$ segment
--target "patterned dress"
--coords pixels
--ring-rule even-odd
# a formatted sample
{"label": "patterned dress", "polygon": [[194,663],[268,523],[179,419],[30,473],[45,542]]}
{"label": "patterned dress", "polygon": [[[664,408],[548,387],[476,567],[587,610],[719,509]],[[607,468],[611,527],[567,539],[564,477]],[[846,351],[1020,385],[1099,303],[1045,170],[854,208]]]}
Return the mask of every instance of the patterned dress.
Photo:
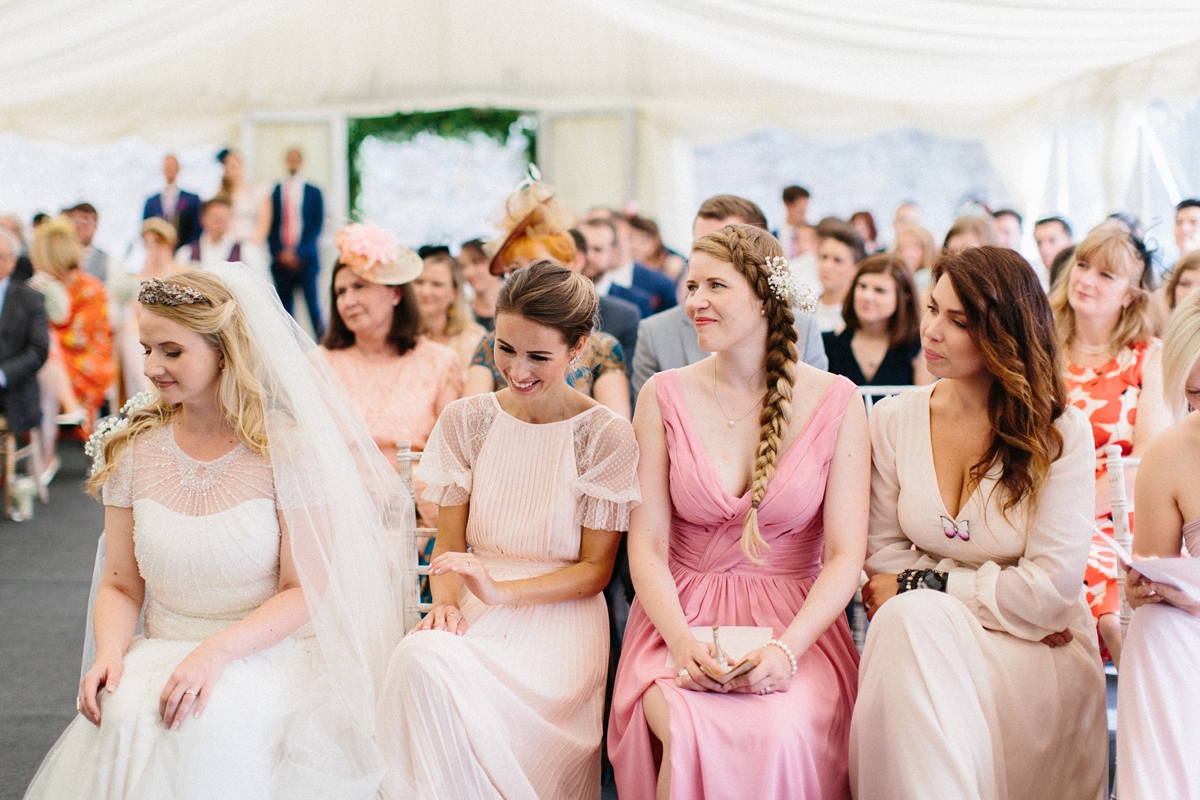
{"label": "patterned dress", "polygon": [[[1070,404],[1082,410],[1091,424],[1097,457],[1096,482],[1107,480],[1107,469],[1104,452],[1106,446],[1115,444],[1121,447],[1123,457],[1132,453],[1138,401],[1142,387],[1144,367],[1148,355],[1161,345],[1161,341],[1153,338],[1124,348],[1109,362],[1099,367],[1083,367],[1072,363],[1068,368],[1065,377]],[[1111,548],[1094,532],[1085,579],[1089,605],[1094,616],[1120,613],[1116,556]],[[1111,510],[1096,516],[1095,527],[1110,537],[1114,534]],[[1133,514],[1129,513],[1129,527],[1133,532]]]}
{"label": "patterned dress", "polygon": [[[617,339],[609,334],[601,332],[593,332],[585,345],[577,368],[567,373],[567,383],[589,397],[593,395],[593,387],[600,376],[612,371],[618,371],[627,374],[624,352]],[[479,365],[487,367],[493,373],[495,392],[508,387],[496,365],[494,356],[495,336],[494,332],[489,332],[480,342],[471,361],[471,366]]]}
{"label": "patterned dress", "polygon": [[73,270],[73,276],[64,282],[70,302],[70,315],[62,325],[51,322],[51,330],[58,354],[65,368],[74,394],[93,420],[117,373],[113,353],[113,337],[108,315],[108,296],[103,282],[81,270]]}

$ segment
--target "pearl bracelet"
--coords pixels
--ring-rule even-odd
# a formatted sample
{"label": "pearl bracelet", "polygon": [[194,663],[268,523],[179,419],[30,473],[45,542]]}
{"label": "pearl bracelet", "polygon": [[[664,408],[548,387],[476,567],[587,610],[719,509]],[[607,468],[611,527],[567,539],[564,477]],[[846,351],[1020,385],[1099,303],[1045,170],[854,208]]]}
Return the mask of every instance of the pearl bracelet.
{"label": "pearl bracelet", "polygon": [[787,657],[791,666],[791,676],[795,676],[798,668],[796,660],[790,648],[783,642],[777,639],[772,638],[767,642],[767,646],[775,646],[781,649]]}

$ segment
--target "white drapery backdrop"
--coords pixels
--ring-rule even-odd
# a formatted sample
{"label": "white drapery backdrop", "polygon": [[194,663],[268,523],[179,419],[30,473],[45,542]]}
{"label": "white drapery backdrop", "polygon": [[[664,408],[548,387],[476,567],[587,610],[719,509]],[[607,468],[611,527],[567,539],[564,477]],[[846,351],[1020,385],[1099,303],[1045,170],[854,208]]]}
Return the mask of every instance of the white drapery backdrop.
{"label": "white drapery backdrop", "polygon": [[[334,111],[357,115],[466,106],[490,106],[564,112],[628,109],[637,114],[636,196],[672,230],[681,231],[690,215],[689,177],[676,174],[680,152],[773,126],[812,136],[868,136],[900,125],[981,143],[1014,204],[1029,215],[1066,211],[1063,202],[1115,208],[1146,200],[1163,171],[1150,118],[1155,101],[1179,112],[1200,98],[1200,6],[1191,1],[1058,0],[1034,5],[1021,0],[677,0],[367,0],[350,4],[327,0],[198,0],[185,4],[140,0],[15,0],[0,7],[6,45],[0,52],[0,129],[90,145],[134,133],[170,147],[233,140],[243,114],[276,110]],[[1080,188],[1091,179],[1074,176],[1080,162],[1097,177],[1087,189],[1061,190],[1062,178]]]}

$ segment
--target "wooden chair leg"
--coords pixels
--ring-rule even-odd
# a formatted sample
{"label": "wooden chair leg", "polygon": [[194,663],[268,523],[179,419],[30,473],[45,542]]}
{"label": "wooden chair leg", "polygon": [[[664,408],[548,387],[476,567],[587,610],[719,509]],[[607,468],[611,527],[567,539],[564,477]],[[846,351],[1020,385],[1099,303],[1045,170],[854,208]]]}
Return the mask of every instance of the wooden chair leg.
{"label": "wooden chair leg", "polygon": [[13,498],[13,491],[16,473],[16,437],[12,432],[6,430],[3,435],[4,461],[4,512],[6,517],[11,517]]}

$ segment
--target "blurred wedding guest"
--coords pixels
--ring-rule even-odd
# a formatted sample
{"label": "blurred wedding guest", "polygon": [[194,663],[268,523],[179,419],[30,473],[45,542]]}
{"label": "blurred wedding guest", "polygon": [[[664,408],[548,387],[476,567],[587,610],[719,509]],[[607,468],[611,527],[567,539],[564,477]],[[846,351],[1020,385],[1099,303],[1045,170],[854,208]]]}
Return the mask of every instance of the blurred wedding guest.
{"label": "blurred wedding guest", "polygon": [[82,248],[82,254],[80,258],[80,269],[97,278],[103,283],[120,268],[119,262],[113,257],[93,245],[93,240],[98,227],[98,213],[92,203],[82,202],[64,211],[74,227],[76,236]]}
{"label": "blurred wedding guest", "polygon": [[[870,451],[865,411],[851,382],[799,363],[794,312],[800,289],[787,273],[780,243],[765,230],[735,223],[697,239],[689,258],[687,312],[695,321],[702,348],[715,354],[702,362],[653,376],[639,399],[635,428],[640,454],[638,477],[644,500],[630,516],[629,555],[637,596],[630,614],[614,688],[608,742],[620,797],[629,800],[660,798],[848,798],[847,741],[857,682],[857,657],[843,610],[855,593],[864,557],[870,489]],[[714,638],[730,649],[747,627],[753,637],[724,660],[711,648]],[[714,679],[744,658],[749,669],[725,682]]]}
{"label": "blurred wedding guest", "polygon": [[638,290],[650,297],[650,314],[673,307],[677,303],[675,281],[658,271],[642,265],[635,260],[632,249],[632,229],[625,215],[611,210],[601,209],[588,214],[588,220],[607,219],[615,228],[618,248],[613,257],[613,264],[596,283],[596,290],[602,294],[610,293],[607,286],[614,285]]}
{"label": "blurred wedding guest", "polygon": [[175,229],[166,219],[152,217],[143,221],[142,234],[145,256],[142,271],[136,274],[123,273],[118,280],[111,282],[108,288],[112,296],[114,351],[117,360],[121,384],[120,404],[142,391],[153,387],[144,374],[145,353],[139,337],[138,322],[140,307],[137,298],[144,281],[169,277],[181,268],[174,258],[177,236]]}
{"label": "blurred wedding guest", "polygon": [[425,496],[438,505],[438,534],[430,568],[434,608],[394,651],[379,696],[376,739],[390,763],[380,794],[386,800],[417,798],[563,798],[600,800],[602,726],[609,637],[604,590],[632,507],[640,500],[636,470],[639,449],[628,421],[566,384],[572,360],[583,357],[597,311],[597,298],[590,281],[550,261],[537,261],[510,276],[499,294],[496,322],[497,357],[507,388],[451,403],[438,421],[415,475],[427,483]]}
{"label": "blurred wedding guest", "polygon": [[47,214],[43,212],[36,212],[33,216],[31,220],[32,227],[35,229],[44,223],[50,221],[52,218]]}
{"label": "blurred wedding guest", "polygon": [[1006,247],[1020,253],[1021,245],[1023,218],[1018,212],[1010,208],[1004,208],[993,212],[992,217],[995,227],[998,246]]}
{"label": "blurred wedding guest", "polygon": [[842,311],[844,301],[850,289],[858,265],[866,255],[862,238],[853,226],[829,217],[817,226],[820,243],[818,247],[820,295],[814,316],[821,331],[840,332],[844,326]]}
{"label": "blurred wedding guest", "polygon": [[89,433],[115,376],[112,335],[108,313],[108,296],[103,282],[80,268],[83,251],[72,223],[64,215],[36,228],[30,255],[36,272],[46,277],[48,298],[56,289],[65,292],[65,308],[47,311],[52,339],[50,356],[39,374],[43,406],[42,435],[47,464],[53,464],[57,435],[56,424],[79,426]]}
{"label": "blurred wedding guest", "polygon": [[920,209],[914,202],[904,202],[899,205],[896,210],[893,221],[893,229],[897,228],[901,225],[915,225],[920,226],[922,223]]}
{"label": "blurred wedding guest", "polygon": [[1169,309],[1175,310],[1183,301],[1189,295],[1200,285],[1200,251],[1192,251],[1183,256],[1175,265],[1164,290],[1164,296]]}
{"label": "blurred wedding guest", "polygon": [[209,269],[218,264],[228,261],[232,262],[243,261],[244,243],[237,238],[232,227],[232,208],[228,200],[220,195],[204,202],[201,216],[202,234],[191,243],[178,248],[175,255],[177,263],[181,265]]}
{"label": "blurred wedding guest", "polygon": [[863,601],[870,618],[850,736],[850,779],[856,800],[916,800],[923,797],[1104,800],[1107,796],[1107,725],[1104,676],[1097,650],[1095,628],[1081,590],[1092,523],[1094,448],[1086,417],[1068,403],[1054,321],[1045,294],[1024,259],[1010,249],[986,246],[943,257],[935,266],[931,306],[922,323],[921,337],[929,369],[939,382],[877,403],[870,417],[873,464],[870,529]]}
{"label": "blurred wedding guest", "polygon": [[994,222],[989,218],[978,216],[963,216],[956,220],[948,231],[943,243],[943,254],[948,255],[956,255],[968,248],[984,246],[999,246],[999,239]]}
{"label": "blurred wedding guest", "polygon": [[686,263],[684,257],[664,246],[657,223],[653,220],[638,216],[627,218],[631,229],[631,246],[633,257],[635,262],[663,273],[674,282],[678,281]]}
{"label": "blurred wedding guest", "polygon": [[782,195],[786,216],[784,224],[780,227],[778,237],[784,249],[785,256],[790,262],[806,251],[803,229],[808,228],[807,215],[811,194],[806,188],[796,185],[791,185],[784,188]]}
{"label": "blurred wedding guest", "polygon": [[[632,384],[636,397],[650,377],[659,372],[688,366],[706,358],[710,354],[700,348],[696,326],[686,312],[685,303],[642,320],[638,327],[637,348],[633,360]],[[731,195],[718,195],[704,200],[693,223],[693,241],[731,224],[744,224],[767,231],[766,217],[758,206],[750,200]],[[801,361],[820,370],[826,370],[828,363],[815,317],[806,313],[796,313],[795,317],[797,337],[796,345]],[[815,294],[818,286],[802,281],[795,270],[790,270],[793,277]]]}
{"label": "blurred wedding guest", "polygon": [[[492,257],[488,268],[493,275],[511,274],[538,260],[550,260],[565,266],[573,262],[578,254],[570,230],[576,219],[574,211],[564,202],[555,196],[553,187],[539,181],[528,180],[505,200],[499,228],[503,235],[487,244]],[[628,419],[631,415],[631,402],[625,354],[619,341],[609,333],[592,330],[566,378],[567,384]],[[508,385],[499,364],[504,349],[498,347],[494,331],[482,339],[472,360],[464,390],[464,396],[500,391]]]}
{"label": "blurred wedding guest", "polygon": [[1181,256],[1196,248],[1200,241],[1200,199],[1188,198],[1178,203],[1176,207],[1174,229],[1175,240]]}
{"label": "blurred wedding guest", "polygon": [[447,251],[441,251],[423,259],[423,270],[411,283],[417,302],[421,321],[420,328],[421,335],[451,348],[459,357],[464,376],[479,343],[488,331],[472,319],[463,294],[463,278],[461,265]]}
{"label": "blurred wedding guest", "polygon": [[495,304],[502,282],[502,276],[492,274],[489,268],[491,259],[484,250],[485,239],[472,239],[462,244],[459,257],[464,279],[471,289],[470,310],[475,321],[490,332],[494,330]]}
{"label": "blurred wedding guest", "polygon": [[931,272],[933,264],[939,254],[939,250],[930,232],[917,224],[900,223],[895,226],[895,239],[890,252],[902,260],[907,266],[915,281],[918,295],[925,294],[931,283]]}
{"label": "blurred wedding guest", "polygon": [[626,286],[614,281],[610,273],[620,266],[621,254],[616,225],[606,216],[595,216],[580,223],[578,230],[584,235],[587,245],[584,275],[593,281],[600,296],[617,298],[633,304],[637,307],[642,318],[655,314],[653,300],[648,292],[635,286]]}
{"label": "blurred wedding guest", "polygon": [[16,264],[11,274],[13,281],[24,282],[32,276],[32,265],[29,259],[23,224],[18,216],[12,214],[0,216],[0,226],[12,234],[17,244],[16,257]]}
{"label": "blurred wedding guest", "polygon": [[877,254],[862,261],[855,275],[843,312],[845,327],[840,333],[826,332],[822,334],[830,372],[843,376],[860,386],[869,385],[892,386],[930,383],[932,379],[926,369],[919,336],[919,315],[915,285],[906,264],[894,255]]}
{"label": "blurred wedding guest", "polygon": [[7,229],[3,227],[0,231],[0,414],[5,417],[8,430],[18,435],[37,429],[41,422],[41,407],[37,373],[46,361],[49,348],[49,332],[44,297],[14,277],[20,243]]}
{"label": "blurred wedding guest", "polygon": [[[631,302],[609,295],[598,295],[598,329],[615,337],[619,342],[627,361],[636,357],[637,333],[642,316],[639,308]],[[573,271],[588,276],[587,264],[588,254],[588,239],[579,228],[573,228],[569,231],[576,248],[576,256],[572,263],[565,265]]]}
{"label": "blurred wedding guest", "polygon": [[231,226],[238,241],[260,245],[265,243],[272,224],[271,188],[251,181],[245,176],[245,165],[240,155],[235,150],[225,149],[217,153],[217,161],[221,163],[224,169],[218,196],[224,198],[228,203],[232,211]]}
{"label": "blurred wedding guest", "polygon": [[873,216],[869,211],[858,211],[851,215],[849,222],[858,232],[864,243],[864,250],[868,255],[879,251],[880,247],[877,242],[878,234]]}
{"label": "blurred wedding guest", "polygon": [[1064,250],[1074,244],[1072,229],[1064,217],[1055,216],[1041,219],[1034,223],[1034,237],[1047,279],[1046,287],[1053,286],[1056,278],[1053,268],[1057,255]]}
{"label": "blurred wedding guest", "polygon": [[317,284],[319,265],[317,245],[324,221],[324,202],[320,189],[307,182],[300,173],[303,157],[299,148],[290,148],[286,154],[285,162],[288,175],[274,187],[271,197],[271,220],[268,238],[268,245],[272,261],[271,274],[284,307],[292,316],[296,289],[302,290],[313,327],[319,339],[325,328],[321,313]]}
{"label": "blurred wedding guest", "polygon": [[[420,335],[420,313],[411,282],[421,273],[422,265],[417,254],[395,242],[390,234],[372,225],[356,223],[343,228],[336,236],[339,258],[332,272],[330,325],[321,346],[327,359],[361,412],[374,440],[394,469],[398,442],[409,441],[414,452],[422,452],[437,420],[448,404],[462,396],[462,371],[458,355],[452,349]],[[435,520],[433,502],[422,499],[417,491],[417,508],[421,526],[432,526]]]}
{"label": "blurred wedding guest", "polygon": [[[1200,798],[1200,760],[1188,755],[1200,737],[1200,600],[1167,584],[1151,582],[1129,569],[1126,581],[1126,595],[1135,612],[1125,642],[1118,693],[1117,766],[1117,796],[1124,798]],[[1163,353],[1164,395],[1183,421],[1157,437],[1142,458],[1136,482],[1136,504],[1140,527],[1132,548],[1137,559],[1164,559],[1159,566],[1179,565],[1181,550],[1194,559],[1200,557],[1200,498],[1194,478],[1200,473],[1200,414],[1184,414],[1188,408],[1200,408],[1200,296],[1193,295],[1177,307],[1166,333]]]}
{"label": "blurred wedding guest", "polygon": [[176,229],[179,245],[189,244],[199,237],[201,229],[200,221],[201,201],[198,195],[181,190],[175,183],[180,170],[179,161],[175,155],[169,154],[163,158],[162,171],[166,186],[161,191],[146,200],[143,211],[143,220],[157,217],[167,220]]}
{"label": "blurred wedding guest", "polygon": [[[1109,445],[1119,445],[1124,456],[1140,457],[1153,439],[1173,421],[1163,396],[1161,330],[1163,317],[1157,301],[1144,285],[1150,257],[1141,242],[1119,225],[1101,224],[1079,243],[1069,267],[1050,295],[1067,367],[1065,377],[1070,404],[1082,410],[1091,422],[1097,459],[1094,487],[1094,514],[1097,531],[1093,536],[1086,577],[1088,600],[1110,658],[1119,667],[1121,640],[1116,555],[1100,534],[1112,535],[1110,492],[1104,449]],[[1134,530],[1132,513],[1129,527]]]}

